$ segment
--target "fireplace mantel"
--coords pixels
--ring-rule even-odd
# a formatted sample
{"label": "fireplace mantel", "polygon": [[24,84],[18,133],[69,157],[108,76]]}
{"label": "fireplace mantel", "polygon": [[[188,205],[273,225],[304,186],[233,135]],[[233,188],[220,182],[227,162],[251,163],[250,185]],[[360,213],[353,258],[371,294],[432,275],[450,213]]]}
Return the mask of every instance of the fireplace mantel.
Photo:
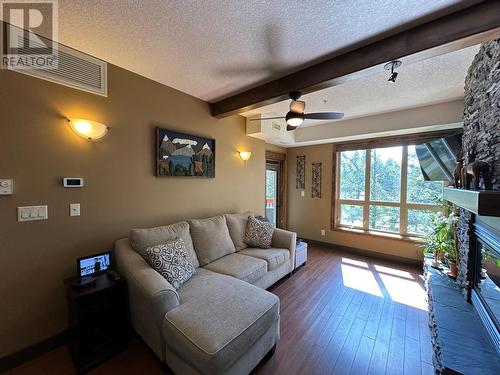
{"label": "fireplace mantel", "polygon": [[493,191],[489,190],[485,191],[469,190],[446,187],[444,189],[444,199],[464,209],[481,216],[487,216],[500,217],[500,191]]}

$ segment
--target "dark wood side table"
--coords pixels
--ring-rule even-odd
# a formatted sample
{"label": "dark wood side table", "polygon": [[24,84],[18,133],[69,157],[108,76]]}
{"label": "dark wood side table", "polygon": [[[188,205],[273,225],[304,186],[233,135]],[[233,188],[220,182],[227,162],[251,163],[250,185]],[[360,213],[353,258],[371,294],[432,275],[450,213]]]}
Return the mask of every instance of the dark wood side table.
{"label": "dark wood side table", "polygon": [[126,283],[123,279],[117,280],[112,280],[105,274],[95,275],[95,286],[88,287],[83,289],[75,289],[70,285],[80,278],[71,278],[64,281],[66,286],[69,316],[69,324],[68,347],[73,360],[79,373],[84,373],[113,356],[126,349],[130,330],[128,320],[128,296]]}

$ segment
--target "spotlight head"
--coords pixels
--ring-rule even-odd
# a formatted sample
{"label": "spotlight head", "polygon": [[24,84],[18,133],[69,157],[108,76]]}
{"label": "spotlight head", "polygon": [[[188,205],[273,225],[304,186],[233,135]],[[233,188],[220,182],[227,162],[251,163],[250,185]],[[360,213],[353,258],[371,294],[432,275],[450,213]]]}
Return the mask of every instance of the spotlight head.
{"label": "spotlight head", "polygon": [[386,70],[390,70],[391,72],[391,74],[388,80],[389,81],[395,83],[398,73],[393,70],[403,65],[402,64],[402,62],[398,60],[394,60],[384,65],[384,69]]}
{"label": "spotlight head", "polygon": [[392,73],[389,79],[387,80],[394,83],[396,82],[396,77],[397,79],[398,73],[396,72],[392,72]]}

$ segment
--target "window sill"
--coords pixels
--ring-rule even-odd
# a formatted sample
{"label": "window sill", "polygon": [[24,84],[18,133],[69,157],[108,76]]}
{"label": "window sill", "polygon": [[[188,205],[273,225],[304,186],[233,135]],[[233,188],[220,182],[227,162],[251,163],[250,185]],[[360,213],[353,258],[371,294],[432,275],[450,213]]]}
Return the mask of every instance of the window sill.
{"label": "window sill", "polygon": [[379,238],[400,240],[414,243],[418,244],[422,244],[425,242],[423,238],[414,236],[405,236],[398,234],[387,233],[367,230],[353,228],[341,227],[336,227],[332,230],[335,232],[339,232],[359,235],[366,236],[370,236]]}

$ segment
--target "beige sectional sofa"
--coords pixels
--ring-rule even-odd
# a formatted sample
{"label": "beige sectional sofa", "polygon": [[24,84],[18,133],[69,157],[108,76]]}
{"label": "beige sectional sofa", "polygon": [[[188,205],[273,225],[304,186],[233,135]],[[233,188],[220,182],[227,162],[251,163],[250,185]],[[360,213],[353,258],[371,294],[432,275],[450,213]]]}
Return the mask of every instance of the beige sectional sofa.
{"label": "beige sectional sofa", "polygon": [[[248,374],[275,346],[279,338],[279,300],[277,296],[264,290],[294,270],[296,233],[275,228],[270,249],[247,248],[243,240],[249,213],[222,215],[207,219],[189,221],[156,228],[132,230],[129,238],[118,240],[115,245],[115,257],[118,270],[128,283],[132,326],[162,361],[166,363],[176,374]],[[181,237],[196,268],[195,275],[177,290],[162,276],[149,266],[143,257],[146,248],[169,241]]]}

